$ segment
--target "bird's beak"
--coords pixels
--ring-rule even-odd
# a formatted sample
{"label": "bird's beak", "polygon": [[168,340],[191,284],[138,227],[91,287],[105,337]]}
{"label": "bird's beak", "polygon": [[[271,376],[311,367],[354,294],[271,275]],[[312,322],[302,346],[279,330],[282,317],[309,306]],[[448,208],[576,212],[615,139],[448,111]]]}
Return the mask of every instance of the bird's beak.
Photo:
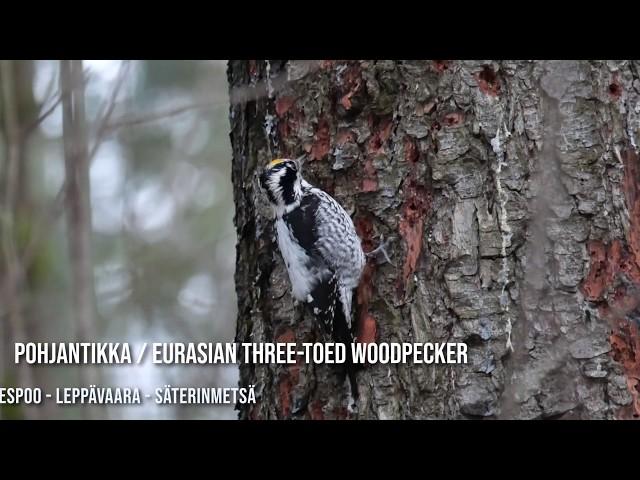
{"label": "bird's beak", "polygon": [[305,164],[304,163],[306,156],[307,155],[303,154],[295,160],[299,167],[301,167]]}

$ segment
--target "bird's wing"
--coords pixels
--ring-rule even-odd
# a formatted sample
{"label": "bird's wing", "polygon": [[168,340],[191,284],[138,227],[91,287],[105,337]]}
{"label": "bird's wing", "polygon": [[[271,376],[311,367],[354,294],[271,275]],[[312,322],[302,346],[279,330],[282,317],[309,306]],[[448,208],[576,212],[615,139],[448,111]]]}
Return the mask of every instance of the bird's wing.
{"label": "bird's wing", "polygon": [[306,274],[313,277],[307,303],[310,310],[321,322],[328,335],[332,333],[336,307],[339,296],[338,280],[335,269],[326,260],[318,247],[323,243],[316,214],[320,206],[321,199],[316,195],[307,194],[303,196],[299,207],[284,215],[283,219],[294,239],[307,254],[309,259],[306,266],[307,270]]}

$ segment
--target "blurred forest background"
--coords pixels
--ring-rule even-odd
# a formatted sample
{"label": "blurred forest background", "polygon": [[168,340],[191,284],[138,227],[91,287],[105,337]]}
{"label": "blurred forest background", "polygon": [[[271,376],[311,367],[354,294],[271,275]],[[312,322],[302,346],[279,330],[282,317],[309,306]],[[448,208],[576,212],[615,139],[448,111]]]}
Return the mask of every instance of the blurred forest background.
{"label": "blurred forest background", "polygon": [[[237,383],[237,366],[167,367],[147,365],[89,368],[46,366],[16,368],[12,361],[14,341],[55,342],[88,341],[139,343],[159,341],[234,341],[236,300],[233,281],[236,239],[233,220],[226,61],[6,61],[1,62],[0,131],[0,386],[35,385],[52,394],[57,386],[83,386],[99,382],[104,385],[139,387],[149,394],[168,383],[174,386],[234,387]],[[158,406],[150,399],[139,406],[98,408],[60,407],[49,399],[39,408],[1,407],[0,418],[235,418],[234,406]]]}

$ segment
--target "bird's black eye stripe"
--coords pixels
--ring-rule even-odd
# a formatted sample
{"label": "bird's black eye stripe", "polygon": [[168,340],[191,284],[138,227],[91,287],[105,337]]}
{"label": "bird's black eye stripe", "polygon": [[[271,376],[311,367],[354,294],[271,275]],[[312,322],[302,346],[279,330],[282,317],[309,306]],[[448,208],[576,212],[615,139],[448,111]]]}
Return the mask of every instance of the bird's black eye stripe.
{"label": "bird's black eye stripe", "polygon": [[280,180],[280,184],[283,190],[283,198],[286,204],[292,204],[295,200],[294,188],[293,188],[295,180],[297,175],[295,171],[288,169],[285,173]]}

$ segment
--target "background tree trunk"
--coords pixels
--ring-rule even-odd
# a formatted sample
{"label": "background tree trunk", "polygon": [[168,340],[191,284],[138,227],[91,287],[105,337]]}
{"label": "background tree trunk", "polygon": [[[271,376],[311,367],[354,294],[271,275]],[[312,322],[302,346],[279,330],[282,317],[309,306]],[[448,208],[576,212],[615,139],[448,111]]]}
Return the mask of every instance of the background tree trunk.
{"label": "background tree trunk", "polygon": [[[255,179],[270,158],[308,154],[304,177],[333,195],[353,216],[366,250],[376,247],[380,233],[393,240],[389,249],[395,265],[368,263],[358,294],[358,320],[362,342],[466,342],[469,346],[468,365],[370,365],[359,376],[361,395],[358,418],[631,418],[640,414],[640,350],[638,294],[640,283],[640,165],[635,143],[640,122],[637,62],[444,61],[230,61],[229,68],[234,191],[238,239],[236,281],[239,308],[237,342],[314,341],[317,331],[312,318],[301,318],[293,306],[284,266],[276,245],[269,209]],[[302,418],[347,418],[345,390],[329,367],[299,364],[293,367],[243,364],[241,368],[241,385],[256,384],[258,404],[241,409],[240,418],[290,418],[300,397],[309,393],[311,400]]]}
{"label": "background tree trunk", "polygon": [[[96,312],[91,241],[92,227],[89,170],[90,164],[84,98],[85,92],[82,60],[62,60],[60,64],[60,86],[62,94],[62,106],[65,166],[66,202],[69,250],[72,276],[72,301],[75,326],[75,338],[77,342],[90,342],[96,339]],[[86,365],[79,369],[80,381],[82,385],[98,385],[98,370],[90,365]],[[100,408],[93,406],[83,411],[89,418],[95,417]]]}
{"label": "background tree trunk", "polygon": [[[4,329],[4,319],[0,321],[3,325],[0,330],[2,347],[0,350],[2,367],[0,371],[0,378],[3,382],[8,380],[4,365],[5,351],[14,342],[26,342],[28,337],[29,326],[24,310],[24,304],[21,292],[27,275],[21,260],[18,242],[19,238],[20,217],[26,208],[27,190],[19,188],[25,184],[27,167],[24,154],[25,143],[22,134],[25,119],[28,114],[23,107],[24,88],[16,85],[25,69],[7,60],[3,60],[0,65],[0,76],[2,83],[3,126],[6,150],[3,192],[4,196],[0,218],[1,246],[0,251],[3,265],[0,269],[2,273],[2,297],[6,306],[8,329]],[[32,371],[25,365],[18,365],[15,384],[25,388],[31,388],[35,385]],[[34,419],[38,417],[37,408],[22,408],[23,418]],[[6,338],[11,339],[9,343],[4,337],[7,332]]]}

